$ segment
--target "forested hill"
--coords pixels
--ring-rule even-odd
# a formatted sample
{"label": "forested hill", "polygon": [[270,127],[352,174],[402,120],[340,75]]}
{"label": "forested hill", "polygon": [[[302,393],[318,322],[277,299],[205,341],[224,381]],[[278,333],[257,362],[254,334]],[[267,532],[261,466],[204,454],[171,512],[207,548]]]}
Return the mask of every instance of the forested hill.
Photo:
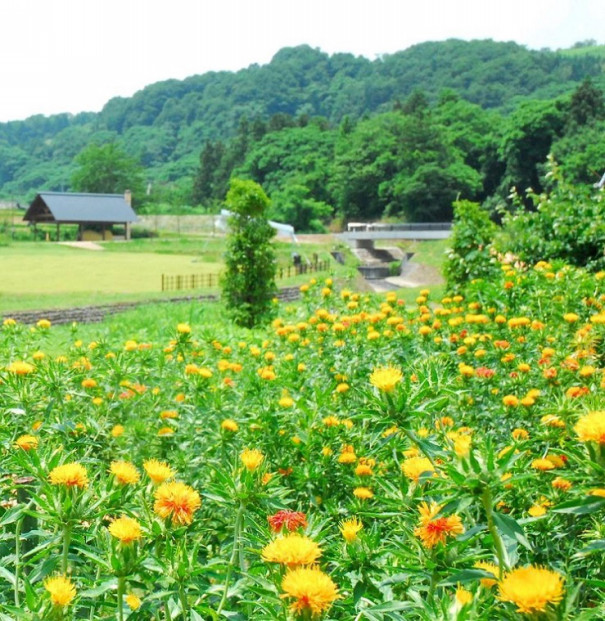
{"label": "forested hill", "polygon": [[265,122],[280,114],[301,118],[322,117],[334,128],[345,118],[352,121],[391,110],[420,88],[432,103],[447,89],[455,91],[461,98],[485,108],[496,108],[505,113],[511,112],[525,99],[549,99],[573,91],[586,76],[592,76],[596,85],[605,84],[605,57],[602,47],[591,48],[580,54],[548,51],[531,51],[514,43],[449,40],[444,42],[419,44],[405,50],[373,61],[348,54],[329,55],[308,46],[281,49],[265,66],[253,65],[237,72],[212,72],[181,80],[170,80],[150,85],[129,98],[115,98],[109,101],[100,113],[62,114],[0,124],[0,196],[25,200],[40,189],[68,189],[74,168],[73,159],[87,144],[117,141],[127,153],[141,162],[147,179],[156,182],[174,182],[190,176],[198,166],[200,150],[208,139],[227,140],[238,132],[243,120]]}

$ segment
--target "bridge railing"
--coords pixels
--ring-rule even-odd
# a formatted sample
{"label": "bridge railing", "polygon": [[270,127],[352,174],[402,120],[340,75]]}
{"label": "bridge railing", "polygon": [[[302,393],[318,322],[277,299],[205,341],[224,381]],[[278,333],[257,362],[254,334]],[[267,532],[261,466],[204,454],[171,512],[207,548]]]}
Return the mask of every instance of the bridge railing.
{"label": "bridge railing", "polygon": [[452,226],[451,222],[432,223],[395,223],[391,224],[375,223],[350,223],[347,227],[347,232],[369,232],[374,231],[378,232],[385,231],[446,231],[451,230]]}

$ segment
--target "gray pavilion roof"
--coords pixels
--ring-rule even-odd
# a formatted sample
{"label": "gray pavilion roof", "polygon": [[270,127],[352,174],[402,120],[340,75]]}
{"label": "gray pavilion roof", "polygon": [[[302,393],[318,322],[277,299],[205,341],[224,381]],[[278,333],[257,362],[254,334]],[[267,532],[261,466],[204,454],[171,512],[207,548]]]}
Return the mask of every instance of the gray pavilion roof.
{"label": "gray pavilion roof", "polygon": [[75,223],[123,223],[136,221],[137,217],[131,206],[126,201],[123,194],[114,194],[72,193],[49,192],[41,192],[34,198],[23,219],[27,221],[40,222]]}

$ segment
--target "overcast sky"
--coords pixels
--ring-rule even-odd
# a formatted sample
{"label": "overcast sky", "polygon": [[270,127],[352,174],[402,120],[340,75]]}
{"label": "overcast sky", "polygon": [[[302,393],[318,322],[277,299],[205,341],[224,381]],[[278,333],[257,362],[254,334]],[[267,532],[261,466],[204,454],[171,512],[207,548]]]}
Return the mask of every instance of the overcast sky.
{"label": "overcast sky", "polygon": [[253,63],[266,64],[281,47],[308,44],[329,53],[348,52],[371,59],[404,49],[416,43],[451,38],[514,41],[534,49],[571,47],[575,42],[592,39],[605,44],[605,0],[207,0],[7,0],[0,0],[0,121],[23,119],[31,115],[100,110],[112,96],[129,96],[152,82],[173,78],[179,79],[213,70],[237,70]]}

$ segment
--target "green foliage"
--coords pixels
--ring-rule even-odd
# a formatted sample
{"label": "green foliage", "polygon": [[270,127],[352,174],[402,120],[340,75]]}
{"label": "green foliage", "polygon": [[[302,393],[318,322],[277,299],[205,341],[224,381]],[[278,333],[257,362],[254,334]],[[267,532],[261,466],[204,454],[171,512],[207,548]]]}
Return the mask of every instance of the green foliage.
{"label": "green foliage", "polygon": [[296,231],[322,233],[325,229],[323,223],[329,220],[332,214],[332,207],[322,201],[318,201],[311,196],[309,188],[304,185],[293,182],[284,187],[281,191],[274,193],[270,212],[271,219],[292,225]]}
{"label": "green foliage", "polygon": [[131,190],[134,198],[140,200],[144,195],[142,170],[138,163],[127,155],[115,142],[101,145],[91,144],[80,152],[75,161],[78,167],[72,176],[71,181],[72,189],[76,191],[98,193],[122,193],[126,190]]}
{"label": "green foliage", "polygon": [[501,183],[501,196],[507,196],[512,188],[517,188],[518,192],[523,193],[530,188],[537,193],[543,190],[540,166],[545,162],[554,140],[562,134],[565,123],[565,114],[563,102],[559,101],[542,102],[534,101],[525,103],[511,115],[504,130],[499,150],[499,155],[505,167],[504,173]]}
{"label": "green foliage", "polygon": [[393,216],[413,221],[432,221],[449,220],[451,216],[451,203],[460,193],[463,198],[476,198],[481,188],[481,175],[463,162],[462,153],[451,144],[449,131],[434,119],[429,110],[420,107],[422,114],[385,113],[359,123],[351,133],[340,137],[337,147],[335,162],[334,190],[338,208],[346,219],[371,218],[376,219],[385,216]]}
{"label": "green foliage", "polygon": [[229,221],[230,231],[228,235],[225,257],[225,272],[221,283],[223,297],[230,313],[237,324],[246,327],[252,327],[261,323],[271,315],[272,301],[276,293],[275,277],[276,271],[275,255],[271,240],[275,232],[266,219],[266,214],[270,201],[259,184],[252,181],[233,178],[225,202],[226,206],[233,214]]}
{"label": "green foliage", "polygon": [[602,138],[605,134],[605,120],[578,127],[573,131],[553,143],[551,151],[556,161],[560,163],[561,170],[567,180],[573,184],[592,184],[598,182],[605,168],[605,142]]}
{"label": "green foliage", "polygon": [[605,204],[602,191],[596,191],[588,186],[574,186],[566,180],[553,158],[549,158],[549,175],[553,184],[552,189],[549,193],[528,192],[528,196],[534,205],[535,211],[518,210],[505,216],[503,234],[498,241],[498,248],[516,253],[521,260],[531,263],[543,260],[561,259],[570,264],[596,270],[605,269]]}
{"label": "green foliage", "polygon": [[468,201],[457,201],[454,205],[454,221],[451,242],[451,247],[447,252],[447,258],[444,268],[444,273],[450,287],[455,288],[466,285],[470,281],[477,279],[488,279],[499,272],[494,263],[491,251],[491,246],[496,230],[495,224],[490,220],[488,212],[478,204]]}
{"label": "green foliage", "polygon": [[[304,125],[309,118],[322,117],[332,128],[343,124],[344,135],[361,119],[393,108],[394,103],[401,100],[400,111],[422,117],[428,106],[439,100],[445,88],[456,92],[461,100],[486,108],[514,111],[523,100],[552,98],[571,93],[586,76],[593,76],[595,86],[603,85],[602,48],[582,47],[582,55],[548,51],[531,51],[513,43],[450,40],[436,43],[425,43],[373,61],[348,54],[329,55],[308,46],[281,49],[267,66],[253,66],[238,72],[213,72],[182,80],[169,80],[148,86],[129,98],[113,98],[100,113],[62,114],[46,117],[37,115],[26,120],[0,124],[0,195],[26,201],[42,190],[61,190],[67,187],[74,169],[73,158],[88,145],[116,142],[124,152],[145,166],[145,177],[155,188],[197,174],[200,150],[207,141],[221,141],[228,152],[206,181],[200,179],[194,204],[223,199],[232,170],[242,165],[249,152],[267,133],[274,134]],[[489,130],[481,136],[473,130],[474,137],[471,152],[463,151],[464,162],[489,179],[478,199],[490,195],[499,182],[491,162],[494,151],[488,147],[480,164],[482,138],[497,138]],[[319,196],[307,176],[305,184],[313,199],[335,206],[334,197]],[[524,179],[518,180],[513,175],[508,178],[501,196],[505,196],[512,184],[524,189]],[[323,150],[312,179],[320,180]],[[272,196],[275,188],[267,183],[267,190]],[[249,175],[264,186],[266,181]]]}

